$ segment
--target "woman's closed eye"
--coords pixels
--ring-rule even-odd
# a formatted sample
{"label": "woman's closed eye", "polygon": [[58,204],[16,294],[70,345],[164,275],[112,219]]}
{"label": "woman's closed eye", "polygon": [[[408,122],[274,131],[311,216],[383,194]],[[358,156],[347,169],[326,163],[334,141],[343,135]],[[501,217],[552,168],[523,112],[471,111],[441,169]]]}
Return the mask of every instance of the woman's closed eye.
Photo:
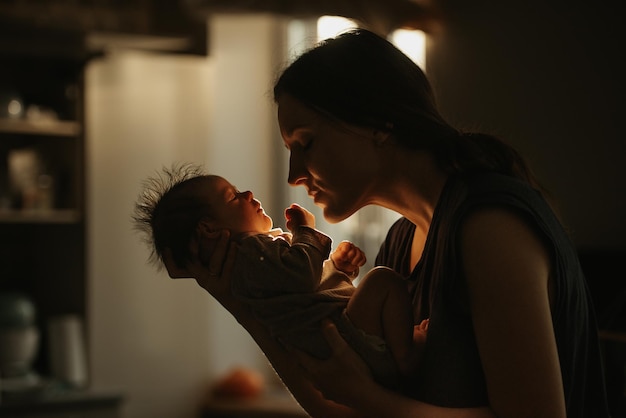
{"label": "woman's closed eye", "polygon": [[299,148],[303,151],[310,149],[314,142],[315,137],[314,133],[306,129],[301,128],[294,131],[289,141],[285,143],[287,149],[291,151],[295,148]]}
{"label": "woman's closed eye", "polygon": [[301,147],[303,151],[305,151],[309,150],[314,143],[315,138],[313,134],[309,132],[303,132],[298,138],[298,143]]}
{"label": "woman's closed eye", "polygon": [[296,152],[305,153],[310,150],[314,143],[313,136],[298,137],[298,140],[291,144],[288,148],[292,153]]}

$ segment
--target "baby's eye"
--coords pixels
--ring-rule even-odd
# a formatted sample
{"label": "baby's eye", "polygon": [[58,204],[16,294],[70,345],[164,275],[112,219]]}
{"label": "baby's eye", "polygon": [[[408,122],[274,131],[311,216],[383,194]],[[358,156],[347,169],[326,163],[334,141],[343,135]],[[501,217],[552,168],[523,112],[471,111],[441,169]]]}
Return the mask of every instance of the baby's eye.
{"label": "baby's eye", "polygon": [[229,202],[236,200],[238,195],[236,191],[232,191],[226,195],[226,201]]}
{"label": "baby's eye", "polygon": [[237,188],[233,188],[233,194],[231,200],[231,201],[235,200],[240,197],[242,193]]}

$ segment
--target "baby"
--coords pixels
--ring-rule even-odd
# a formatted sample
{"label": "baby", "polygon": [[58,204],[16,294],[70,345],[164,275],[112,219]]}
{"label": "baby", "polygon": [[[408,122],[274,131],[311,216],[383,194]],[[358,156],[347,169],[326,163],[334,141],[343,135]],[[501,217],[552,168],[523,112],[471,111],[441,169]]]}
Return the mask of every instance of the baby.
{"label": "baby", "polygon": [[224,178],[204,173],[200,166],[188,164],[162,170],[162,174],[147,179],[135,207],[133,218],[135,229],[144,232],[151,249],[151,260],[161,267],[165,264],[163,252],[168,250],[177,268],[183,270],[192,257],[188,245],[199,231],[217,231],[227,228],[237,244],[237,252],[231,280],[233,295],[249,306],[257,317],[281,343],[304,351],[319,358],[327,358],[331,352],[321,332],[320,321],[330,317],[344,338],[366,360],[377,382],[396,389],[402,376],[407,376],[417,365],[419,348],[425,339],[427,321],[414,327],[411,302],[405,283],[393,270],[383,267],[374,268],[363,277],[356,288],[352,282],[365,262],[365,256],[361,250],[348,241],[342,241],[331,254],[331,238],[315,229],[315,215],[295,203],[285,210],[287,233],[276,227],[250,191],[241,192]]}

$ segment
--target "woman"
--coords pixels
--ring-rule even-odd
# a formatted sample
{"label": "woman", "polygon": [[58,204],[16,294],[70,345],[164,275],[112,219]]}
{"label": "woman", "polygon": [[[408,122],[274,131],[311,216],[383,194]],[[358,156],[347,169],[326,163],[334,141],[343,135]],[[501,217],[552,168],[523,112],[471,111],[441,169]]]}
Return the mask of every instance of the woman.
{"label": "woman", "polygon": [[[366,205],[379,205],[404,215],[390,230],[376,262],[393,268],[405,276],[413,297],[415,324],[429,317],[428,335],[420,368],[402,395],[375,385],[359,358],[350,350],[331,323],[324,326],[335,356],[323,362],[296,352],[305,377],[294,366],[295,358],[274,342],[249,314],[231,301],[227,285],[229,254],[221,280],[210,274],[198,282],[207,289],[222,286],[222,302],[252,334],[296,398],[312,416],[433,417],[608,417],[594,314],[574,247],[521,157],[510,146],[488,135],[459,133],[443,120],[436,108],[429,83],[419,68],[388,42],[369,31],[355,30],[324,42],[299,57],[281,75],[274,88],[281,134],[290,153],[289,184],[303,186],[330,222],[342,221]],[[227,251],[225,245],[211,259],[221,259]]]}

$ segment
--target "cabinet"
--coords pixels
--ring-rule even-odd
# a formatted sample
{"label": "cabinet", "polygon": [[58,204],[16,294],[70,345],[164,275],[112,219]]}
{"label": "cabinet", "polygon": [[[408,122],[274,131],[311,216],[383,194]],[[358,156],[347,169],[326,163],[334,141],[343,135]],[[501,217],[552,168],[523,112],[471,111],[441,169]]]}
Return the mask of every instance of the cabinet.
{"label": "cabinet", "polygon": [[43,377],[49,374],[47,351],[47,322],[56,315],[71,314],[84,318],[86,311],[85,291],[86,287],[85,172],[84,158],[83,73],[88,57],[80,55],[49,55],[24,51],[18,52],[0,51],[0,291],[19,291],[27,294],[35,303],[40,334],[40,345],[33,369]]}

